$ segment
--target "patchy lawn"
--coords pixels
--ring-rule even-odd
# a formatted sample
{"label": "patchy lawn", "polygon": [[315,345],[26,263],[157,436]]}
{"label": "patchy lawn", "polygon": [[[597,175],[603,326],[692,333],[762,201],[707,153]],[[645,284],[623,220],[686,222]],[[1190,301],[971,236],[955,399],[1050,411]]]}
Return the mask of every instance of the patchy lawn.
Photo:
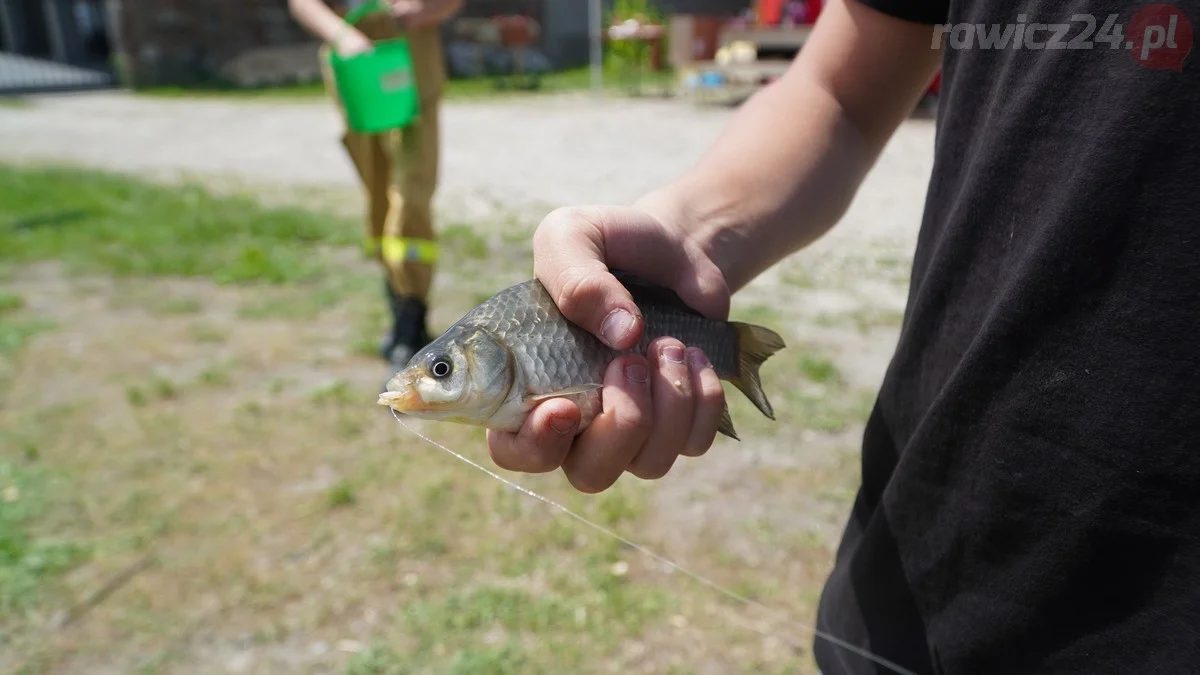
{"label": "patchy lawn", "polygon": [[[310,209],[299,193],[292,204],[267,207],[246,194],[217,196],[198,184],[165,185],[71,168],[0,166],[0,430],[0,667],[5,673],[259,673],[812,673],[807,636],[726,598],[465,466],[407,432],[374,402],[384,370],[372,354],[384,321],[379,274],[358,252],[358,220]],[[836,346],[871,341],[885,351],[897,319],[885,310],[798,314],[790,300],[834,283],[823,271],[803,277],[786,265],[780,285],[735,299],[735,315],[777,327],[790,345],[764,370],[764,384],[781,418],[772,423],[728,387],[741,443],[721,439],[705,458],[685,461],[665,480],[648,484],[627,476],[603,496],[576,495],[559,474],[513,478],[699,572],[808,624],[857,480],[857,437],[871,401],[870,377],[853,373],[856,356]],[[442,329],[477,302],[530,273],[528,233],[517,220],[498,217],[495,222],[446,224],[445,270],[471,266],[471,278],[440,275],[433,321]],[[481,430],[417,424],[437,441],[487,463]]]}

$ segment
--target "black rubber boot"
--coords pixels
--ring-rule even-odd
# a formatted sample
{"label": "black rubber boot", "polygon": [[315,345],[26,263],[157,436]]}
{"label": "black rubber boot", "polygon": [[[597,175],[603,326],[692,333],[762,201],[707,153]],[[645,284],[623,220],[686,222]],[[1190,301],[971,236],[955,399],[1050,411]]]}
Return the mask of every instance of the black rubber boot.
{"label": "black rubber boot", "polygon": [[404,368],[414,355],[431,341],[426,324],[427,308],[424,302],[414,297],[396,295],[390,284],[385,279],[385,286],[393,320],[392,329],[381,343],[380,356],[387,362],[394,372]]}

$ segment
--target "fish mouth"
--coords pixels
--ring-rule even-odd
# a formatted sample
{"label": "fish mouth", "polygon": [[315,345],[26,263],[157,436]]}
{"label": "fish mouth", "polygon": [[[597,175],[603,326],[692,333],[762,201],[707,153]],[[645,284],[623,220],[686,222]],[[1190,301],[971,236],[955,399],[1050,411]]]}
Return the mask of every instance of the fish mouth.
{"label": "fish mouth", "polygon": [[426,401],[420,394],[415,378],[399,372],[387,383],[386,390],[379,393],[377,404],[388,407],[399,414],[422,415],[440,413],[446,408],[444,404]]}
{"label": "fish mouth", "polygon": [[402,413],[418,412],[428,410],[427,404],[423,401],[410,377],[405,377],[403,373],[399,373],[387,382],[385,391],[379,393],[378,404],[388,407],[397,412]]}
{"label": "fish mouth", "polygon": [[403,414],[415,414],[436,412],[440,408],[428,404],[419,396],[414,388],[397,391],[385,391],[379,395],[378,404],[387,407],[396,412]]}
{"label": "fish mouth", "polygon": [[415,398],[414,392],[410,391],[387,391],[380,393],[378,400],[378,404],[389,407],[399,412],[404,412],[411,409]]}

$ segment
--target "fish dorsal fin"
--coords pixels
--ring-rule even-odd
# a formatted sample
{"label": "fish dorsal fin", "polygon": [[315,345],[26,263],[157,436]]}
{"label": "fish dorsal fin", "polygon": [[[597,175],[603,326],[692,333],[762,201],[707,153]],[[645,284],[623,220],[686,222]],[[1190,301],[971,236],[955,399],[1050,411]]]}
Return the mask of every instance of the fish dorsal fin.
{"label": "fish dorsal fin", "polygon": [[610,273],[632,294],[635,304],[640,306],[644,303],[652,303],[703,318],[702,314],[687,304],[683,300],[675,291],[623,270],[610,269]]}

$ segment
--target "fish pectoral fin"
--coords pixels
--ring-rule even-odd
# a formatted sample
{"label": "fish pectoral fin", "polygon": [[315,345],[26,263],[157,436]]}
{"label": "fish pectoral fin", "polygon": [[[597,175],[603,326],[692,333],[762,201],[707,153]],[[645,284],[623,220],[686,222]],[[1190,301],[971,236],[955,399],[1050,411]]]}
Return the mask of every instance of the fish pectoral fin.
{"label": "fish pectoral fin", "polygon": [[602,388],[602,384],[589,383],[547,393],[528,396],[528,400],[536,402],[554,398],[564,397],[587,393],[597,390]]}

